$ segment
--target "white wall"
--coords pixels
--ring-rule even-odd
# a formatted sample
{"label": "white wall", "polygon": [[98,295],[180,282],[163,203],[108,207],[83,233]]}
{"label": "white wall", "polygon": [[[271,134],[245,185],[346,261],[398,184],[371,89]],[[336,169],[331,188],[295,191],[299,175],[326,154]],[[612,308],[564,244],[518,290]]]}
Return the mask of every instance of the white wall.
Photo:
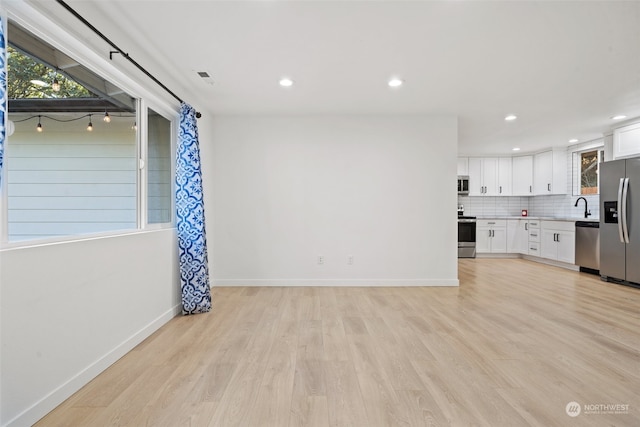
{"label": "white wall", "polygon": [[[399,116],[227,117],[214,118],[211,135],[213,148],[203,160],[203,168],[212,174],[205,176],[207,187],[214,189],[212,198],[205,200],[209,221],[213,220],[214,241],[209,250],[215,285],[457,285],[456,215],[454,210],[457,145],[457,118],[450,116]],[[318,265],[318,256],[324,256],[324,264]],[[353,256],[354,264],[348,265],[348,256]]]}
{"label": "white wall", "polygon": [[30,426],[174,316],[180,308],[175,228],[156,231],[0,251],[0,318],[2,343],[0,372],[2,376],[0,426]]}

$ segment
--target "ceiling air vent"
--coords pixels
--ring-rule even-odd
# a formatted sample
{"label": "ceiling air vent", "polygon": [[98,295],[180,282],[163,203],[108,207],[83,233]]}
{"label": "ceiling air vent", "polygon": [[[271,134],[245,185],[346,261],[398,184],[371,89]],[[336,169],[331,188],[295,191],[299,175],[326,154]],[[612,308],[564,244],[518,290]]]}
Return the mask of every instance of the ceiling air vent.
{"label": "ceiling air vent", "polygon": [[211,76],[208,72],[204,71],[198,71],[197,74],[208,84],[214,85],[214,82]]}

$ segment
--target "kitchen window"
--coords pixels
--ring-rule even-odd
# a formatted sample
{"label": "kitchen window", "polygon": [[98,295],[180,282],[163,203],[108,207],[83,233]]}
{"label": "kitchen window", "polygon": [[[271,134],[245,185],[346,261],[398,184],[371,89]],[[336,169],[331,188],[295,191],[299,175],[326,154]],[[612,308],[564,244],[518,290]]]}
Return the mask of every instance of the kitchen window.
{"label": "kitchen window", "polygon": [[599,192],[599,175],[598,171],[600,162],[604,161],[604,152],[600,146],[591,148],[573,153],[573,195],[597,195]]}

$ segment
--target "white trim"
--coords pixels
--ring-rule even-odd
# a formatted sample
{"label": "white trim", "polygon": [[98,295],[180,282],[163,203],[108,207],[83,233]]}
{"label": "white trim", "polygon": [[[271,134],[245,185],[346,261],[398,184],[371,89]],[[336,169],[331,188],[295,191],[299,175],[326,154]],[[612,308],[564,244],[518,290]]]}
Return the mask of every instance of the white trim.
{"label": "white trim", "polygon": [[306,287],[310,286],[323,287],[452,287],[459,286],[459,281],[456,279],[214,279],[212,282],[212,287],[235,287],[250,286],[273,287],[283,286],[284,287]]}
{"label": "white trim", "polygon": [[167,323],[173,318],[182,312],[182,306],[179,304],[168,310],[109,352],[100,358],[36,403],[6,423],[5,427],[17,427],[21,426],[32,425],[101,373],[147,338],[154,332]]}
{"label": "white trim", "polygon": [[144,229],[148,222],[148,162],[148,116],[147,103],[142,99],[138,99],[137,106],[136,131],[138,147],[137,156],[137,206],[138,210],[137,215],[137,225],[138,229]]}
{"label": "white trim", "polygon": [[562,262],[549,259],[543,258],[527,255],[523,255],[523,259],[531,261],[545,264],[558,267],[563,268],[574,271],[579,271],[579,266],[572,264]]}
{"label": "white trim", "polygon": [[157,224],[157,227],[140,230],[134,230],[123,232],[108,232],[83,235],[68,236],[68,238],[59,238],[43,239],[24,241],[9,243],[4,246],[0,247],[0,252],[12,250],[27,249],[35,247],[65,244],[89,240],[93,240],[113,238],[138,234],[143,234],[155,232],[162,230],[176,228],[167,223],[165,224]]}

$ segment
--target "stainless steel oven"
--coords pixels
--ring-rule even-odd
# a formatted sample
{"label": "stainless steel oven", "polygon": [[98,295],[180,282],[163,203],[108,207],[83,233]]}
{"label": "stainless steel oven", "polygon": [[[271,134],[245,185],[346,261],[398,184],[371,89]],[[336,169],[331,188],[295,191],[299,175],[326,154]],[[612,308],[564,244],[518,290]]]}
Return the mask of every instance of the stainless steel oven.
{"label": "stainless steel oven", "polygon": [[472,216],[458,216],[458,258],[476,258],[476,217]]}

